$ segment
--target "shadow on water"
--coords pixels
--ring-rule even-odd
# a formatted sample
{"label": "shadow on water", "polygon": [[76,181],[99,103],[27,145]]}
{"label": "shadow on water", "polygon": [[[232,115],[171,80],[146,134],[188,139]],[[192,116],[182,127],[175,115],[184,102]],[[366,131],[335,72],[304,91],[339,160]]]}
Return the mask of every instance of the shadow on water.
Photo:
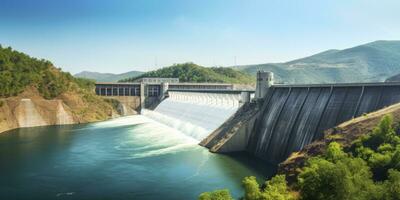
{"label": "shadow on water", "polygon": [[[229,153],[219,154],[219,156],[221,156],[225,157],[234,161],[234,163],[239,163],[235,165],[237,166],[232,166],[232,162],[227,162],[223,159],[218,160],[222,168],[230,168],[235,167],[246,168],[250,171],[254,172],[254,174],[250,174],[246,176],[253,176],[257,177],[258,181],[263,183],[264,182],[268,179],[269,179],[275,175],[277,171],[277,165],[271,164],[261,159],[255,157],[247,152],[235,152],[233,153]],[[233,176],[237,176],[237,174],[227,174],[225,175]],[[236,177],[232,177],[236,179],[238,178]],[[242,179],[245,177],[241,177]]]}
{"label": "shadow on water", "polygon": [[234,159],[249,168],[255,171],[260,172],[265,178],[269,179],[276,174],[278,165],[271,164],[250,154],[247,152],[235,152],[237,153],[233,153],[225,154],[225,155]]}

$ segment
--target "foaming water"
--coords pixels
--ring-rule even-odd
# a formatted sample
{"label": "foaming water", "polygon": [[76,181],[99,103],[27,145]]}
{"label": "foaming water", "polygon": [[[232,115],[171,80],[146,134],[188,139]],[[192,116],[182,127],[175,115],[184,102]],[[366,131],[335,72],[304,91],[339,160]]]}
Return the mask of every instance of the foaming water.
{"label": "foaming water", "polygon": [[142,110],[142,114],[156,121],[174,129],[179,131],[184,134],[191,137],[197,141],[197,142],[208,136],[209,130],[186,121],[163,114],[156,111],[146,110]]}
{"label": "foaming water", "polygon": [[114,127],[130,125],[134,125],[139,124],[151,122],[152,120],[146,117],[138,115],[139,116],[134,115],[132,116],[123,117],[112,119],[107,121],[89,124],[87,128],[99,128]]}
{"label": "foaming water", "polygon": [[154,111],[144,110],[141,112],[146,116],[152,119],[182,132],[183,133],[200,141],[206,137],[214,130],[222,124],[231,116],[236,112],[239,107],[239,100],[240,96],[236,94],[199,93],[193,92],[169,92],[169,98],[165,99]]}
{"label": "foaming water", "polygon": [[191,137],[189,137],[179,131],[157,122],[147,118],[143,116],[137,116],[139,122],[144,122],[137,126],[128,132],[135,133],[130,135],[130,136],[119,141],[117,146],[115,146],[115,149],[121,151],[129,151],[133,152],[127,157],[122,159],[130,159],[141,158],[179,152],[179,151],[190,150],[201,147],[197,146],[198,141]]}

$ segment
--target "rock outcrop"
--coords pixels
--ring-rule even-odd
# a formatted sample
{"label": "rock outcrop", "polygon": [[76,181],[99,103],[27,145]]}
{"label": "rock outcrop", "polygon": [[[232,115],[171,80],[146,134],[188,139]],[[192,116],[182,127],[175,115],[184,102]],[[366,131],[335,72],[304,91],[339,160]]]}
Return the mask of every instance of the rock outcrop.
{"label": "rock outcrop", "polygon": [[42,126],[71,124],[92,122],[96,121],[105,120],[119,115],[115,109],[108,103],[99,97],[93,96],[88,99],[83,94],[79,94],[75,92],[67,92],[52,100],[48,100],[39,95],[38,91],[34,87],[26,89],[26,91],[17,96],[3,99],[0,99],[0,133],[16,128]]}

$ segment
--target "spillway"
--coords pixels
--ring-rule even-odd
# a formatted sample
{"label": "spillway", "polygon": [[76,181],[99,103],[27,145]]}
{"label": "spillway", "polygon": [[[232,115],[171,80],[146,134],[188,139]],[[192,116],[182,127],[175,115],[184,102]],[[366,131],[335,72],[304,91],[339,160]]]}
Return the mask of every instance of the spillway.
{"label": "spillway", "polygon": [[235,113],[239,107],[240,94],[217,93],[209,92],[202,93],[198,92],[172,91],[168,91],[169,97],[163,101],[153,110],[147,110],[145,109],[141,112],[146,116],[154,120],[169,126],[180,131],[186,135],[188,135],[200,141],[209,135],[212,131],[216,129]]}
{"label": "spillway", "polygon": [[323,138],[323,131],[331,128],[343,122],[366,113],[372,112],[387,106],[400,102],[400,85],[392,84],[362,84],[310,85],[300,85],[294,86],[286,85],[276,85],[271,87],[263,100],[263,105],[247,146],[247,150],[255,155],[273,163],[278,163],[286,159],[288,155],[293,152],[301,149],[306,145],[317,139]]}

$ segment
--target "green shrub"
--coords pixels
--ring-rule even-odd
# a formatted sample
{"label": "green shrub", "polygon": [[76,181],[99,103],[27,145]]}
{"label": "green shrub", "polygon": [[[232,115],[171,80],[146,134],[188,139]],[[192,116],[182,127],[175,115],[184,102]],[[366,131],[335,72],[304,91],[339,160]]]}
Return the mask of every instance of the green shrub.
{"label": "green shrub", "polygon": [[335,142],[331,142],[328,146],[325,156],[327,160],[332,161],[336,161],[346,157],[347,156],[345,152],[343,152],[342,148],[339,143]]}
{"label": "green shrub", "polygon": [[260,199],[261,195],[260,187],[256,179],[256,177],[252,176],[248,177],[245,177],[242,182],[243,186],[245,190],[245,194],[244,199],[247,200],[255,200]]}
{"label": "green shrub", "polygon": [[262,193],[261,191],[261,196],[260,200],[290,200],[294,199],[294,198],[289,191],[287,187],[287,183],[284,175],[277,175],[270,180],[265,183],[266,186]]}
{"label": "green shrub", "polygon": [[[270,180],[265,182],[265,187],[266,188],[262,189],[254,176],[245,177],[242,182],[245,192],[243,199],[246,200],[294,200],[294,198],[288,189],[286,180],[284,175],[277,175]],[[199,196],[199,200],[231,200],[232,198],[230,195],[228,190],[215,190],[217,191],[203,193]]]}
{"label": "green shrub", "polygon": [[216,190],[212,192],[205,192],[201,194],[200,193],[199,200],[233,200],[229,192],[230,191],[225,189],[223,190]]}
{"label": "green shrub", "polygon": [[308,161],[307,165],[299,175],[299,184],[301,191],[301,198],[304,199],[327,200],[333,200],[340,199],[344,200],[363,199],[371,199],[372,195],[376,189],[371,177],[372,177],[370,170],[365,161],[359,158],[351,158],[347,157],[333,162],[329,161],[323,158],[313,158]]}
{"label": "green shrub", "polygon": [[393,125],[393,118],[389,115],[385,115],[381,120],[379,124],[375,127],[371,133],[362,137],[355,142],[354,143],[352,149],[355,156],[361,158],[366,161],[368,165],[371,169],[373,173],[374,181],[380,181],[388,179],[388,173],[387,173],[390,168],[400,169],[400,137],[397,135],[396,130]]}
{"label": "green shrub", "polygon": [[385,195],[385,199],[389,200],[390,199],[396,200],[400,199],[400,172],[396,170],[390,169],[388,172],[388,179],[384,184],[384,188],[386,188]]}
{"label": "green shrub", "polygon": [[244,199],[247,200],[290,200],[295,198],[290,194],[290,193],[287,187],[287,184],[284,175],[277,175],[270,180],[265,182],[265,188],[262,190],[259,185],[255,177],[253,176],[244,178],[243,183],[242,181],[245,191]]}

